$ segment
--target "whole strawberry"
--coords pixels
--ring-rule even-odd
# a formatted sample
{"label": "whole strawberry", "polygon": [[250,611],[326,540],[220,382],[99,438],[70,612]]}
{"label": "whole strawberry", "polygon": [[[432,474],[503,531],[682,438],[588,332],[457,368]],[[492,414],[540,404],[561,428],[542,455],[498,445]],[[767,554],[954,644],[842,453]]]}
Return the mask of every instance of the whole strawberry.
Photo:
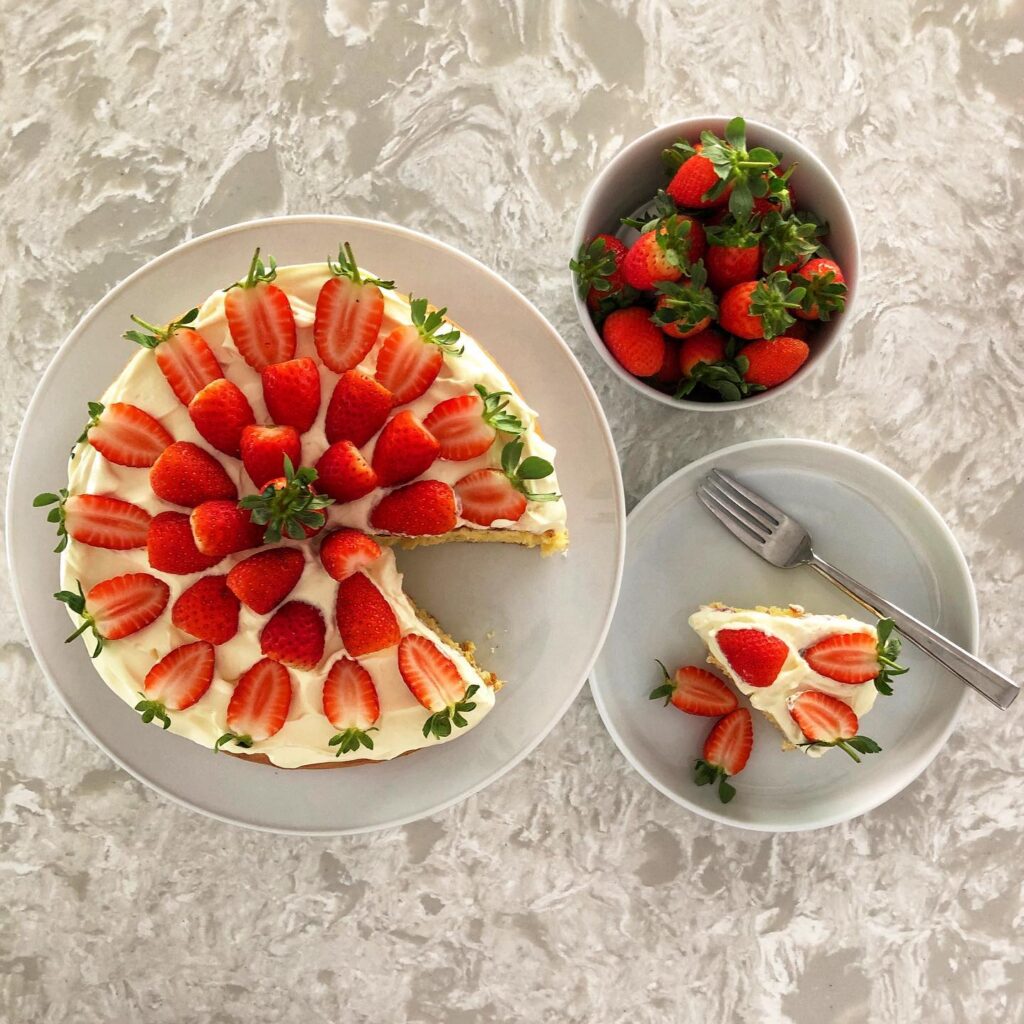
{"label": "whole strawberry", "polygon": [[753,226],[752,221],[738,221],[730,216],[719,225],[707,229],[706,234],[708,245],[705,261],[710,285],[719,292],[742,282],[755,280],[759,276],[761,264],[760,232]]}
{"label": "whole strawberry", "polygon": [[698,260],[689,268],[688,275],[678,282],[661,282],[656,286],[659,294],[655,312],[651,319],[656,324],[669,336],[676,339],[684,339],[701,331],[708,327],[712,318],[717,316],[718,311],[714,295],[707,286],[707,274],[702,260]]}
{"label": "whole strawberry", "polygon": [[657,373],[664,361],[665,349],[665,340],[661,331],[651,322],[649,309],[637,306],[612,312],[605,320],[602,331],[603,338],[609,350],[618,362],[630,373],[640,377],[647,377]]}
{"label": "whole strawberry", "polygon": [[777,386],[790,378],[804,364],[809,354],[809,349],[805,341],[785,336],[781,336],[773,339],[763,339],[752,342],[743,348],[741,355],[748,363],[743,375],[744,381],[750,385],[756,385],[763,389]]}
{"label": "whole strawberry", "polygon": [[804,287],[805,292],[799,309],[794,310],[794,315],[803,319],[828,321],[833,313],[842,312],[845,308],[847,289],[842,271],[837,263],[830,259],[818,258],[807,262],[793,278],[794,283]]}
{"label": "whole strawberry", "polygon": [[681,140],[663,153],[663,159],[670,168],[674,168],[674,174],[666,191],[677,205],[692,209],[709,209],[725,206],[731,191],[731,184],[724,189],[717,189],[720,179],[711,160],[704,156],[702,142],[693,145]]}
{"label": "whole strawberry", "polygon": [[722,328],[732,334],[744,339],[773,338],[784,333],[786,328],[795,321],[791,311],[799,309],[804,293],[804,287],[794,287],[788,277],[780,270],[759,281],[750,281],[735,285],[724,293],[719,302],[719,323]]}
{"label": "whole strawberry", "polygon": [[766,147],[747,148],[745,120],[737,116],[726,125],[723,139],[709,131],[701,132],[701,156],[710,162],[719,180],[703,197],[713,202],[728,193],[728,206],[731,213],[742,221],[750,217],[756,200],[770,195],[770,173],[779,163],[779,157]]}
{"label": "whole strawberry", "polygon": [[589,242],[583,243],[575,260],[570,260],[570,268],[574,272],[579,290],[591,310],[598,310],[604,301],[618,295],[627,287],[622,272],[622,264],[627,251],[625,244],[610,234],[599,234]]}
{"label": "whole strawberry", "polygon": [[819,250],[821,237],[827,232],[827,227],[811,217],[794,214],[787,216],[773,210],[761,220],[763,257],[762,268],[767,275],[779,269],[790,274]]}

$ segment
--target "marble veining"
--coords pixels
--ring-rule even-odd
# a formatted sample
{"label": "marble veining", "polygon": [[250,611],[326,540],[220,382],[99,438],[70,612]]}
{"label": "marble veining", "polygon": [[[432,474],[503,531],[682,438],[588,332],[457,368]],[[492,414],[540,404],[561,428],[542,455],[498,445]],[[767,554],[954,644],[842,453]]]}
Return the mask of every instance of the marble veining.
{"label": "marble veining", "polygon": [[[682,463],[740,439],[785,435],[823,438],[875,455],[922,489],[949,522],[972,565],[981,608],[983,653],[1003,670],[1022,677],[1020,583],[1024,562],[1024,371],[1021,359],[1024,15],[1005,0],[895,0],[885,3],[610,0],[241,3],[182,0],[35,5],[0,0],[0,158],[5,184],[0,200],[0,304],[6,364],[0,379],[0,451],[8,461],[33,385],[78,317],[128,272],[181,240],[254,215],[324,211],[389,219],[449,240],[507,276],[555,323],[586,367],[612,420],[631,504]],[[974,699],[944,753],[903,795],[858,821],[808,836],[743,834],[690,816],[648,787],[620,758],[586,693],[529,761],[461,807],[403,828],[357,839],[309,840],[251,834],[197,817],[141,787],[93,747],[50,697],[3,583],[0,632],[0,1021],[60,1023],[278,1020],[490,1024],[610,1024],[672,1021],[945,1023],[1024,1020],[1020,710],[1001,716]],[[848,193],[860,227],[863,256],[860,308],[831,364],[800,392],[728,418],[674,413],[634,395],[605,368],[575,321],[564,267],[578,200],[601,162],[642,130],[682,115],[710,110],[745,113],[792,131],[824,158]]]}

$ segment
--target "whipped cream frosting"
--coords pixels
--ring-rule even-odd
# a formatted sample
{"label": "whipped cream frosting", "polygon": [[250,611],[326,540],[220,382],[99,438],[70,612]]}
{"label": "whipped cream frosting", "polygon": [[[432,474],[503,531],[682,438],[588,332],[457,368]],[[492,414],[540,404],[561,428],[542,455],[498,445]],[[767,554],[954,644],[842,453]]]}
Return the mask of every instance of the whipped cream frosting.
{"label": "whipped cream frosting", "polygon": [[[454,729],[446,740],[422,737],[422,727],[428,713],[411,695],[399,674],[395,647],[358,658],[377,685],[382,710],[372,749],[342,754],[340,760],[385,760],[414,749],[455,739],[478,723],[494,704],[494,694],[463,654],[423,625],[405,594],[392,551],[387,550],[366,572],[393,606],[403,636],[414,631],[432,638],[456,664],[465,682],[481,684],[466,728]],[[253,551],[233,554],[205,573],[171,575],[150,568],[145,549],[113,551],[71,541],[61,559],[62,587],[73,590],[79,581],[84,590],[111,576],[142,570],[163,579],[171,589],[168,611],[150,626],[126,638],[106,644],[94,663],[100,675],[121,698],[134,706],[149,668],[171,649],[195,639],[172,625],[169,611],[177,597],[203,575],[225,573]],[[327,629],[324,660],[312,672],[290,668],[294,694],[288,720],[279,732],[244,752],[265,754],[273,764],[288,768],[338,760],[327,742],[336,731],[322,713],[322,683],[334,660],[344,653],[334,616],[336,584],[323,570],[313,545],[283,541],[302,550],[308,566],[288,599],[309,602],[322,612]],[[160,420],[176,440],[195,442],[219,460],[243,496],[256,491],[239,461],[214,450],[201,437],[159,369],[152,351],[139,348],[100,400],[106,405],[117,401],[135,404]],[[212,687],[193,708],[170,713],[170,731],[211,747],[225,728],[227,702],[240,675],[261,658],[258,635],[269,616],[261,616],[242,606],[237,636],[216,648],[216,668]],[[302,437],[303,463],[311,466],[328,445],[323,427],[328,403],[338,377],[318,360],[312,335],[316,298],[329,273],[325,263],[279,268],[275,283],[288,295],[299,335],[295,357],[314,357],[320,370],[322,399],[317,421]],[[158,500],[149,487],[148,469],[123,467],[105,460],[89,443],[79,444],[69,465],[69,492],[116,496],[155,514],[169,510],[188,511]],[[462,334],[463,355],[446,353],[440,375],[425,395],[403,406],[422,420],[439,401],[467,393],[479,382],[490,391],[514,391],[509,381],[474,338]],[[231,339],[224,311],[224,291],[207,298],[193,327],[200,331],[220,363],[224,374],[244,391],[258,422],[269,423],[259,374],[245,362]],[[564,528],[566,512],[563,500],[531,503],[517,523],[497,521],[490,529],[506,527],[535,534]],[[357,501],[329,506],[327,527],[350,526],[373,534],[368,519],[380,491]],[[538,434],[536,413],[514,392],[508,408],[525,423],[524,452],[554,462],[555,449]],[[462,462],[436,461],[425,476],[452,484],[473,470],[499,464],[500,444],[480,457]],[[396,291],[384,290],[385,308],[380,337],[410,321],[408,299]],[[358,368],[372,375],[378,344]],[[558,491],[555,475],[542,481],[544,491]],[[375,439],[361,449],[369,462]],[[484,529],[460,518],[458,527]]]}
{"label": "whipped cream frosting", "polygon": [[[873,681],[857,684],[845,684],[816,673],[800,653],[829,636],[839,633],[867,633],[877,641],[876,627],[842,615],[809,614],[796,606],[790,606],[796,615],[781,615],[754,609],[736,609],[715,605],[704,605],[689,618],[689,624],[706,645],[712,658],[728,675],[737,688],[747,697],[752,707],[767,714],[781,729],[789,743],[797,744],[808,742],[789,710],[796,698],[808,690],[822,692],[842,700],[860,718],[872,708],[878,693]],[[784,641],[790,650],[776,680],[769,687],[752,687],[733,671],[718,642],[718,636],[725,629],[755,628]],[[798,747],[811,757],[820,757],[830,748],[821,747]]]}

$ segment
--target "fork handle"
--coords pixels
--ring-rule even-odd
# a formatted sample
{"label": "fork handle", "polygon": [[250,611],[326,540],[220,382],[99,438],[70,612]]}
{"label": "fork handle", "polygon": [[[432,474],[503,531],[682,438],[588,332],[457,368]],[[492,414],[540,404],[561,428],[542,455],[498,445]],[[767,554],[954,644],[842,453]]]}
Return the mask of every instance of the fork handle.
{"label": "fork handle", "polygon": [[889,617],[903,636],[921,650],[933,658],[999,708],[1006,710],[1018,696],[1019,686],[940,634],[818,556],[813,554],[808,564],[858,603],[878,617]]}

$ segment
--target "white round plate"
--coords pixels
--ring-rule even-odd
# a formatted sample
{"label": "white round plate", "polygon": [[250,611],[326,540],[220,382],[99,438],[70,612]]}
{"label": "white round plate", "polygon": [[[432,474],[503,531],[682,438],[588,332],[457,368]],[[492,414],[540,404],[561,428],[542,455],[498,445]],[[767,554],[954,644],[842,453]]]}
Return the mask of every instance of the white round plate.
{"label": "white round plate", "polygon": [[[625,527],[622,488],[614,446],[597,398],[569,349],[535,307],[493,272],[447,245],[409,230],[371,221],[333,216],[297,216],[254,221],[215,232],[184,244],[144,266],[106,296],[81,322],[62,346],[34,395],[15,453],[8,503],[8,552],[17,600],[35,654],[71,714],[98,745],[135,777],[177,801],[217,818],[258,829],[307,834],[355,833],[402,824],[454,804],[498,778],[529,753],[559,720],[579,691],[607,632],[621,577]],[[364,264],[395,280],[403,290],[430,296],[485,345],[539,411],[545,435],[559,450],[559,481],[569,509],[570,550],[566,558],[503,546],[451,545],[398,554],[411,593],[460,638],[477,641],[484,663],[509,681],[492,714],[459,741],[381,764],[326,771],[280,770],[214,754],[184,739],[141,726],[134,711],[113,695],[92,669],[83,644],[63,645],[70,626],[65,610],[51,596],[59,580],[52,528],[30,503],[37,491],[60,488],[66,479],[68,450],[83,426],[86,400],[99,396],[131,356],[130,344],[119,339],[134,311],[160,321],[200,301],[240,273],[257,243],[284,265],[324,259],[348,239]]]}
{"label": "white round plate", "polygon": [[690,464],[657,487],[631,512],[628,522],[625,577],[613,626],[590,680],[605,725],[628,760],[653,785],[681,805],[716,821],[760,831],[799,831],[835,824],[872,810],[910,784],[937,754],[952,730],[968,688],[905,642],[901,659],[911,671],[895,680],[893,697],[880,696],[860,728],[884,748],[858,765],[836,750],[813,762],[797,751],[780,751],[781,734],[761,715],[754,715],[755,747],[747,768],[735,780],[737,795],[730,804],[720,804],[714,787],[695,787],[691,772],[713,720],[690,716],[647,698],[662,676],[653,659],[659,658],[672,670],[682,664],[704,664],[707,652],[686,621],[699,604],[719,601],[735,606],[800,604],[812,611],[864,617],[868,614],[806,566],[783,571],[770,566],[728,533],[696,498],[696,484],[713,467],[726,469],[807,525],[819,554],[973,652],[977,644],[977,605],[967,565],[950,531],[927,501],[899,476],[868,457],[826,443],[792,439],[749,442],[726,448]]}

